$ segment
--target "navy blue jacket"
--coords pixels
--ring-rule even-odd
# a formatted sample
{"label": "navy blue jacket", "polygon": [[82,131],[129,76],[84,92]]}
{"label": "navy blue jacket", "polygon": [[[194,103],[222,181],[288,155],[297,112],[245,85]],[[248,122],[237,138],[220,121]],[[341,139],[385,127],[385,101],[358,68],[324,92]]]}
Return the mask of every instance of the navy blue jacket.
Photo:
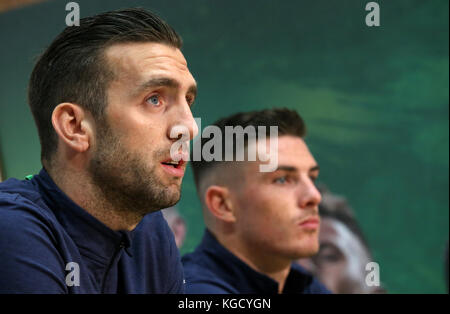
{"label": "navy blue jacket", "polygon": [[[182,261],[184,268],[186,283],[186,293],[195,294],[278,294],[278,283],[269,277],[253,269],[221,245],[207,229],[201,243],[194,252],[183,256]],[[285,294],[327,294],[331,292],[300,266],[293,262],[283,290]]]}
{"label": "navy blue jacket", "polygon": [[[0,184],[0,293],[184,293],[183,272],[178,250],[172,233],[160,212],[148,214],[144,218],[132,232],[122,231],[113,231],[68,198],[56,185],[44,169],[30,180],[9,179]],[[73,265],[79,265],[79,282],[76,281],[77,267]]]}

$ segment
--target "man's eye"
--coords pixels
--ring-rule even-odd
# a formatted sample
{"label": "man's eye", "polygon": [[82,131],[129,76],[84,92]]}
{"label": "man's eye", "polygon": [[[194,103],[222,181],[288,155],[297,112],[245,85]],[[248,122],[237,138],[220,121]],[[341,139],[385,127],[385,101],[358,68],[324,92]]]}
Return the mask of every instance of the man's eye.
{"label": "man's eye", "polygon": [[148,103],[154,106],[159,106],[160,104],[159,96],[158,95],[154,95],[150,97],[147,100]]}
{"label": "man's eye", "polygon": [[276,183],[281,184],[285,184],[287,182],[287,178],[284,176],[282,177],[277,178],[273,181]]}
{"label": "man's eye", "polygon": [[340,261],[341,257],[342,256],[337,254],[333,254],[327,253],[329,254],[318,254],[316,258],[317,263],[336,263]]}
{"label": "man's eye", "polygon": [[315,260],[317,265],[325,263],[335,263],[340,261],[343,257],[342,253],[337,249],[333,247],[331,247],[327,245],[328,246],[321,246],[318,253],[313,257]]}

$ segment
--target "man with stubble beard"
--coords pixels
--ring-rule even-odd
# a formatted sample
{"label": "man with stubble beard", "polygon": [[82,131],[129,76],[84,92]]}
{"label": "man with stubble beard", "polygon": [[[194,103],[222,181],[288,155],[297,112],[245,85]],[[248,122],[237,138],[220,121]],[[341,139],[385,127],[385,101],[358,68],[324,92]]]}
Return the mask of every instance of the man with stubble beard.
{"label": "man with stubble beard", "polygon": [[182,39],[167,23],[152,13],[142,9],[124,9],[81,19],[80,26],[66,28],[40,57],[32,73],[29,86],[29,104],[37,125],[41,146],[41,159],[43,167],[39,174],[22,181],[10,179],[0,184],[0,293],[180,293],[184,291],[182,266],[172,233],[159,210],[174,205],[180,199],[180,187],[185,168],[186,153],[181,151],[175,156],[170,154],[170,148],[186,130],[192,139],[198,131],[190,109],[196,96],[196,83],[181,52]]}

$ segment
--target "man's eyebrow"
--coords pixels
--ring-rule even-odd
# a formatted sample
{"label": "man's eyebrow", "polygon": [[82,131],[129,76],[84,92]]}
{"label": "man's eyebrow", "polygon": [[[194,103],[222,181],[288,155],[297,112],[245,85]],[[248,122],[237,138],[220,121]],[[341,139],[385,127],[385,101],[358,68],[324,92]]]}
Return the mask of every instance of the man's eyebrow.
{"label": "man's eyebrow", "polygon": [[[158,87],[180,88],[180,83],[177,81],[171,78],[163,77],[158,77],[156,78],[152,78],[141,84],[135,89],[135,95],[138,95],[145,90],[149,88]],[[188,92],[188,93],[192,93],[195,97],[197,93],[197,86],[194,84],[189,87]]]}
{"label": "man's eyebrow", "polygon": [[[275,171],[281,170],[283,171],[294,172],[298,171],[298,168],[294,166],[283,165],[279,165]],[[309,169],[309,172],[319,171],[320,169],[319,165],[315,165]]]}
{"label": "man's eyebrow", "polygon": [[295,166],[279,165],[275,171],[283,170],[284,171],[293,172],[298,171],[298,168],[294,167]]}
{"label": "man's eyebrow", "polygon": [[156,78],[152,78],[148,80],[137,86],[136,90],[135,88],[136,94],[138,94],[147,89],[153,87],[159,87],[164,86],[173,88],[177,88],[179,87],[179,83],[175,80],[170,78],[163,77],[160,77]]}

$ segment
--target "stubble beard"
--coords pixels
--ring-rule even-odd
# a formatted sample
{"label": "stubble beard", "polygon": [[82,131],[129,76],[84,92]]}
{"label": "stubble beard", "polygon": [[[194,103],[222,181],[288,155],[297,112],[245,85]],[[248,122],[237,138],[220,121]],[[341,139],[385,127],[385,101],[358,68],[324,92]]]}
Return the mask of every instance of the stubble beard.
{"label": "stubble beard", "polygon": [[100,124],[96,139],[97,144],[97,148],[89,164],[89,171],[91,175],[93,183],[98,187],[102,198],[112,205],[117,211],[124,211],[141,218],[147,214],[165,208],[175,205],[180,200],[180,184],[165,185],[158,179],[156,169],[159,165],[159,160],[167,155],[165,150],[153,151],[153,164],[149,165],[145,158],[145,154],[138,150],[132,151],[126,149],[120,137],[116,135],[108,123],[104,122]]}

